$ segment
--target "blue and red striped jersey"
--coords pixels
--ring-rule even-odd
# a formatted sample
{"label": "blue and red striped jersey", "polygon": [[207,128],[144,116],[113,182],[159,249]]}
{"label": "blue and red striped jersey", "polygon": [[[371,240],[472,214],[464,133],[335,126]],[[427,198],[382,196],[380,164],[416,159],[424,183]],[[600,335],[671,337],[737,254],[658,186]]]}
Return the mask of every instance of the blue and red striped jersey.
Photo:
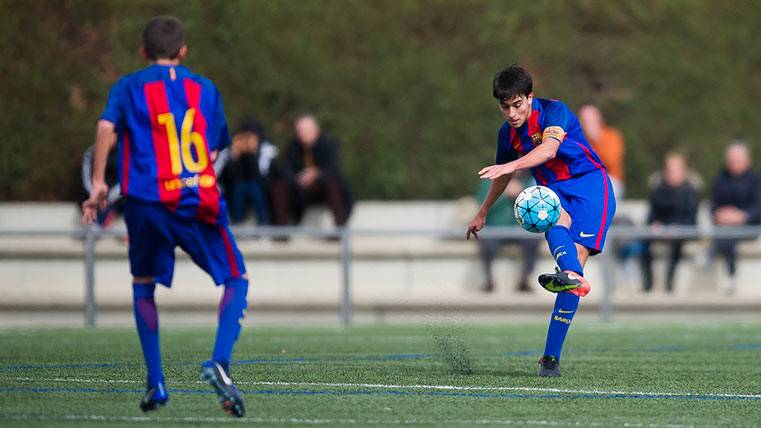
{"label": "blue and red striped jersey", "polygon": [[114,84],[101,118],[115,124],[118,137],[119,173],[122,195],[152,202],[160,202],[168,209],[185,218],[193,218],[212,224],[223,224],[228,220],[225,205],[218,186],[211,153],[230,145],[230,137],[219,91],[209,79],[192,73],[184,66],[153,65],[123,77]]}
{"label": "blue and red striped jersey", "polygon": [[602,163],[586,139],[577,118],[565,104],[557,100],[534,98],[532,102],[532,111],[528,120],[519,128],[512,128],[506,121],[502,126],[499,131],[496,159],[496,164],[503,164],[514,160],[527,153],[541,143],[543,134],[545,129],[552,126],[557,126],[565,130],[565,136],[559,147],[555,158],[530,170],[538,184],[545,185],[564,180],[604,168]]}

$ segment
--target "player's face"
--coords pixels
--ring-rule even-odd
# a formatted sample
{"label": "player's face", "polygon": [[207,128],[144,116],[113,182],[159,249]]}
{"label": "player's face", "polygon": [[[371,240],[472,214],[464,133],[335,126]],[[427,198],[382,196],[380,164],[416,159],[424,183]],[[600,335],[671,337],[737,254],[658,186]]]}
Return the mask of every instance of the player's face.
{"label": "player's face", "polygon": [[533,98],[533,94],[529,94],[528,96],[521,95],[512,97],[511,99],[499,103],[499,107],[506,122],[513,128],[519,128],[527,121],[531,113],[531,107]]}

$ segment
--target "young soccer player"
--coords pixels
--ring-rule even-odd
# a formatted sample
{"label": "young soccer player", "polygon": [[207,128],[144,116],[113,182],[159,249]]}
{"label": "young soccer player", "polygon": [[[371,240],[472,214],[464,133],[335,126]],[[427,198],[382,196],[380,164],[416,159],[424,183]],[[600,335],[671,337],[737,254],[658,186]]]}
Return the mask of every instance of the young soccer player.
{"label": "young soccer player", "polygon": [[244,416],[244,401],[230,377],[231,354],[240,331],[240,322],[247,305],[248,280],[243,260],[227,224],[227,215],[224,201],[221,197],[212,163],[217,151],[229,145],[230,139],[219,91],[211,81],[193,73],[181,64],[188,51],[181,22],[174,17],[160,16],[150,20],[144,30],[141,54],[151,63],[148,67],[123,77],[115,83],[110,92],[107,103],[98,123],[90,198],[83,203],[83,222],[90,223],[96,219],[97,208],[105,205],[108,189],[103,179],[108,152],[118,146],[121,192],[126,197],[125,216],[129,239],[129,254],[133,284],[134,315],[147,369],[147,393],[140,403],[142,411],[155,410],[166,403],[168,399],[160,353],[157,309],[154,299],[156,283],[171,287],[174,265],[174,250],[178,245],[219,285],[225,285],[219,308],[219,322],[211,360],[201,363],[201,376],[214,388],[225,411],[237,417]]}
{"label": "young soccer player", "polygon": [[481,169],[479,175],[492,181],[489,191],[478,212],[468,226],[466,235],[468,239],[483,228],[485,218],[491,206],[503,192],[516,170],[530,169],[537,183],[553,190],[561,200],[562,210],[559,223],[544,235],[558,266],[556,273],[539,275],[538,282],[549,291],[558,293],[549,326],[544,354],[540,361],[539,375],[545,377],[560,376],[559,364],[563,343],[581,298],[590,291],[590,286],[584,277],[583,267],[590,255],[598,254],[603,248],[607,231],[615,211],[615,201],[609,177],[603,165],[585,138],[577,119],[567,106],[560,101],[534,98],[531,75],[520,66],[514,65],[496,73],[493,83],[493,95],[497,100],[505,122],[500,129],[495,164]]}

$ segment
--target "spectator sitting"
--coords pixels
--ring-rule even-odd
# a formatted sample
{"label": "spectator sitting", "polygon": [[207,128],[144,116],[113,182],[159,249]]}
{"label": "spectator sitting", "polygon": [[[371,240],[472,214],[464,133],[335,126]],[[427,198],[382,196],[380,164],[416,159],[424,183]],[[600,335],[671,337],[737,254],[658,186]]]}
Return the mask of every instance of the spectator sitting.
{"label": "spectator sitting", "polygon": [[624,179],[624,141],[622,135],[618,129],[610,127],[605,124],[603,116],[598,108],[591,104],[586,104],[579,109],[579,120],[586,138],[600,158],[607,171],[612,183],[614,193],[617,204],[623,197],[625,192]]}
{"label": "spectator sitting", "polygon": [[[540,241],[535,239],[520,239],[486,238],[478,239],[480,253],[485,279],[481,290],[488,293],[494,291],[494,282],[492,272],[493,261],[502,247],[509,245],[520,246],[522,261],[516,290],[520,292],[531,292],[528,280],[529,275],[533,272],[536,259],[536,254]],[[524,188],[533,184],[525,174],[523,176],[517,175],[509,183],[503,195],[494,204],[490,210],[485,223],[489,226],[517,226],[513,209],[515,199]],[[476,198],[480,203],[486,197],[492,180],[480,180]]]}
{"label": "spectator sitting", "polygon": [[295,122],[295,137],[288,146],[284,154],[283,165],[283,177],[274,184],[273,195],[275,223],[283,226],[292,222],[299,224],[307,207],[314,204],[326,204],[332,212],[336,226],[342,226],[346,224],[351,211],[352,201],[349,190],[339,171],[338,164],[338,143],[321,132],[318,122],[312,115],[302,115]]}
{"label": "spectator sitting", "polygon": [[[105,181],[109,188],[109,191],[107,199],[108,203],[107,208],[98,210],[97,222],[100,227],[105,228],[109,227],[117,216],[124,213],[124,201],[121,196],[121,192],[118,175],[118,150],[112,150],[109,154],[106,162]],[[92,177],[94,150],[95,145],[91,145],[86,151],[83,158],[82,167],[82,175],[83,185],[86,193],[80,201],[79,206],[88,196],[92,187]]]}
{"label": "spectator sitting", "polygon": [[[647,223],[655,227],[663,225],[695,225],[700,198],[699,191],[700,184],[696,184],[691,180],[685,156],[679,153],[674,152],[666,155],[663,171],[651,181],[651,191],[649,199],[650,212]],[[676,267],[682,257],[682,252],[684,240],[675,239],[667,241],[670,247],[670,254],[666,278],[666,289],[667,293],[672,293]],[[653,282],[651,240],[644,240],[642,248],[642,254],[641,258],[643,275],[643,287],[645,292],[651,291]]]}
{"label": "spectator sitting", "polygon": [[230,210],[230,215],[232,223],[238,223],[244,221],[249,204],[253,205],[257,223],[261,225],[269,225],[271,217],[269,199],[270,176],[273,171],[273,161],[277,155],[277,148],[267,140],[262,125],[254,120],[249,120],[241,124],[237,132],[233,135],[231,149],[220,154],[215,166],[221,169],[219,180],[223,188]]}
{"label": "spectator sitting", "polygon": [[[751,156],[748,146],[743,141],[735,141],[728,146],[725,153],[725,166],[714,180],[711,198],[711,211],[713,222],[719,226],[729,226],[756,225],[761,224],[761,175],[752,169]],[[717,239],[714,244],[712,253],[721,255],[725,259],[730,280],[724,291],[728,294],[734,293],[735,287],[736,263],[736,239]]]}

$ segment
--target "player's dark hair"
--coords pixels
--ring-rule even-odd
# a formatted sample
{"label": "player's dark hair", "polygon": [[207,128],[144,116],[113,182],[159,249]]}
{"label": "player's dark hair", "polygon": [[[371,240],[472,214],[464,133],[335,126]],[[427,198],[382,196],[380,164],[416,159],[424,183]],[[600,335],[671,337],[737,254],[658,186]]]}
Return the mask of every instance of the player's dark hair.
{"label": "player's dark hair", "polygon": [[239,126],[235,133],[235,134],[248,133],[256,134],[260,141],[266,140],[266,135],[264,127],[261,122],[253,118],[249,118],[242,121]]}
{"label": "player's dark hair", "polygon": [[533,82],[530,74],[523,68],[516,64],[514,64],[496,73],[493,82],[493,96],[500,102],[505,102],[516,96],[524,96],[528,97],[533,91]]}
{"label": "player's dark hair", "polygon": [[181,48],[185,43],[185,37],[181,21],[175,17],[171,16],[158,16],[151,19],[144,28],[143,35],[143,48],[146,54],[151,60],[164,59],[173,59],[177,57]]}

